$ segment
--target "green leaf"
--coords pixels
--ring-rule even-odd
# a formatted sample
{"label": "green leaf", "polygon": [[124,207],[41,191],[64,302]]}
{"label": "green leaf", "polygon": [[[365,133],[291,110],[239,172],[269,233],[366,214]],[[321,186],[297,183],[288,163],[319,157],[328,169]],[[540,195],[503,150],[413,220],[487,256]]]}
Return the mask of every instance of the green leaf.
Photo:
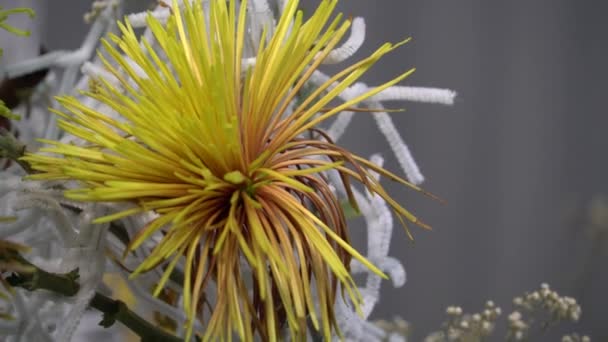
{"label": "green leaf", "polygon": [[17,120],[17,121],[21,119],[21,118],[19,115],[15,114],[5,105],[4,101],[0,100],[0,116],[8,118],[8,119]]}

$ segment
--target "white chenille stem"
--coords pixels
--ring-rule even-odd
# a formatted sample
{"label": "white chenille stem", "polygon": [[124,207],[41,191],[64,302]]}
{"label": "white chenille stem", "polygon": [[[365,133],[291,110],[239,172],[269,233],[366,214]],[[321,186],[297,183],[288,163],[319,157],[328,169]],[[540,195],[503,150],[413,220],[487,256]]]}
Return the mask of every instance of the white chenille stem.
{"label": "white chenille stem", "polygon": [[344,61],[353,55],[362,45],[364,41],[365,37],[365,23],[363,18],[357,17],[352,21],[351,32],[350,36],[344,44],[330,52],[323,62],[323,64],[335,64],[340,63]]}
{"label": "white chenille stem", "polygon": [[[367,203],[367,206],[360,206],[368,227],[368,239],[367,258],[382,270],[385,271],[382,267],[389,251],[390,245],[390,241],[392,234],[393,222],[391,214],[386,204],[379,196],[372,197],[368,195],[366,199],[357,191],[354,193],[358,203]],[[380,295],[381,278],[368,270],[364,270],[367,275],[365,286],[363,289],[365,296],[365,300],[361,308],[365,319],[369,316],[379,299]],[[389,275],[394,271],[391,269]]]}
{"label": "white chenille stem", "polygon": [[[371,113],[375,119],[380,130],[386,138],[408,180],[414,184],[419,184],[423,182],[424,178],[413,158],[409,149],[401,137],[388,113],[385,112]],[[357,97],[369,89],[364,83],[357,83],[346,89],[340,94],[340,98],[345,101]],[[316,70],[311,77],[311,82],[318,84],[323,84],[329,80],[328,76]],[[336,138],[331,134],[335,134],[339,137],[340,132],[344,131],[350,121],[347,116],[345,122],[328,130],[331,137]],[[380,109],[384,108],[379,102],[367,100],[363,103],[371,108]],[[329,89],[334,88],[334,83]]]}
{"label": "white chenille stem", "polygon": [[398,333],[390,333],[388,337],[388,342],[407,342],[406,338]]}
{"label": "white chenille stem", "polygon": [[[139,77],[143,79],[147,79],[149,78],[147,74],[143,68],[136,62],[132,59],[126,56],[122,56],[127,63],[129,67],[131,67],[135,74]],[[134,83],[134,80],[130,80],[133,81],[133,85],[137,87],[136,83]]]}
{"label": "white chenille stem", "polygon": [[[365,196],[358,190],[354,188],[354,194],[367,225],[368,229],[368,237],[367,258],[375,265],[388,274],[396,287],[403,286],[405,282],[405,270],[399,261],[393,258],[388,257],[393,227],[393,219],[389,208],[385,201],[379,196],[373,195],[367,191]],[[364,299],[361,310],[365,319],[371,314],[380,297],[380,292],[382,279],[377,275],[371,272],[357,261],[351,262],[351,269],[353,273],[364,273],[367,275],[365,285],[360,291]],[[373,154],[369,160],[378,166],[382,167],[384,160],[379,154]],[[372,171],[371,176],[379,181],[380,175]],[[350,320],[351,323],[357,321]]]}
{"label": "white chenille stem", "polygon": [[267,0],[254,0],[248,2],[248,12],[247,27],[248,34],[246,35],[245,42],[244,57],[252,57],[256,55],[262,34],[265,29],[267,37],[272,36],[275,21],[274,14]]}
{"label": "white chenille stem", "polygon": [[256,62],[256,58],[254,57],[249,57],[251,58],[246,58],[242,59],[242,63],[243,73],[245,73],[248,68],[255,66]]}
{"label": "white chenille stem", "polygon": [[30,210],[32,211],[26,212],[19,216],[17,221],[9,224],[3,224],[2,228],[0,231],[0,238],[7,238],[11,236],[19,233],[27,229],[35,224],[41,217],[40,213],[35,210]]}
{"label": "white chenille stem", "polygon": [[[339,113],[335,120],[327,131],[327,133],[333,141],[337,141],[344,133],[352,120],[354,113],[349,111]],[[339,95],[341,99],[345,101],[357,97],[366,92],[368,88],[366,84],[362,82],[358,82],[347,88]],[[311,82],[321,85],[330,79],[328,76],[316,70],[311,78]],[[333,83],[328,90],[329,90],[335,87],[338,83]]]}
{"label": "white chenille stem", "polygon": [[287,4],[288,0],[276,0],[279,6],[279,11],[280,11],[279,15],[283,12]]}
{"label": "white chenille stem", "polygon": [[48,334],[41,326],[42,322],[41,318],[39,316],[39,304],[31,300],[26,300],[26,295],[22,292],[18,292],[13,296],[15,307],[18,309],[21,320],[22,321],[19,328],[19,332],[17,333],[18,341],[29,341],[33,340],[43,342],[52,342],[52,338]]}
{"label": "white chenille stem", "polygon": [[74,52],[70,51],[55,51],[46,54],[42,56],[20,62],[15,63],[7,67],[5,73],[7,78],[14,78],[39,70],[51,67],[57,65],[57,60],[64,57]]}
{"label": "white chenille stem", "polygon": [[406,280],[406,273],[404,268],[400,261],[394,258],[390,257],[386,257],[376,265],[379,267],[379,268],[388,274],[393,283],[393,286],[397,288],[401,287],[405,284]]}
{"label": "white chenille stem", "polygon": [[[382,167],[384,163],[384,159],[380,154],[376,153],[370,156],[369,160],[370,162],[380,167]],[[370,170],[370,175],[377,181],[379,181],[380,177],[379,173],[372,170]]]}
{"label": "white chenille stem", "polygon": [[[75,302],[68,311],[63,324],[59,328],[57,341],[70,341],[76,330],[84,313],[89,306],[90,301],[94,297],[96,287],[102,282],[105,261],[103,253],[96,255],[81,255],[77,264],[80,270],[79,274],[80,288],[75,298]],[[86,272],[82,268],[94,269],[94,272]],[[88,274],[95,273],[91,275]]]}
{"label": "white chenille stem", "polygon": [[[414,184],[420,184],[424,181],[424,177],[414,159],[408,147],[397,130],[389,114],[385,112],[372,113],[372,114],[380,130],[386,138],[408,180]],[[381,103],[374,103],[370,106],[373,108],[382,108]]]}
{"label": "white chenille stem", "polygon": [[171,16],[169,8],[163,8],[159,6],[158,8],[151,12],[142,12],[130,14],[127,17],[127,19],[131,24],[133,28],[141,28],[147,26],[146,18],[150,15],[156,19],[163,23]]}
{"label": "white chenille stem", "polygon": [[12,321],[0,320],[0,336],[8,336],[16,334],[18,332],[19,324],[20,322],[16,321]]}
{"label": "white chenille stem", "polygon": [[382,258],[386,256],[390,247],[390,243],[392,236],[393,225],[394,223],[392,214],[386,203],[382,200],[380,196],[376,196],[372,198],[368,197],[370,201],[370,205],[372,209],[371,217],[366,217],[367,223],[374,229],[374,233],[368,241],[369,256],[373,258]]}
{"label": "white chenille stem", "polygon": [[[248,2],[249,11],[251,12],[250,23],[252,30],[258,31],[256,35],[258,39],[262,29],[266,26],[267,29],[271,29],[274,19],[272,10],[267,0],[252,0]],[[267,32],[272,34],[272,31]]]}
{"label": "white chenille stem", "polygon": [[25,194],[19,197],[15,204],[15,208],[38,208],[46,212],[46,217],[55,224],[56,230],[63,243],[66,244],[76,240],[77,235],[71,221],[66,212],[54,198],[42,193],[33,193],[29,194]]}
{"label": "white chenille stem", "polygon": [[[58,91],[61,94],[67,94],[72,93],[76,90],[74,86],[77,82],[78,71],[83,63],[90,59],[102,35],[107,32],[112,25],[111,15],[112,11],[112,6],[107,6],[99,17],[95,21],[87,34],[81,47],[73,52],[73,54],[64,56],[59,60],[63,63],[71,63],[65,69],[64,74],[60,83]],[[56,120],[56,115],[51,115],[43,137],[47,139],[56,139],[60,136]]]}
{"label": "white chenille stem", "polygon": [[83,43],[79,49],[72,51],[57,51],[45,54],[45,55],[11,65],[6,68],[6,74],[10,79],[43,69],[55,67],[67,67],[79,64],[89,59],[95,48],[100,38],[106,30],[110,11],[109,6],[100,17],[94,23],[87,35]]}
{"label": "white chenille stem", "polygon": [[[102,67],[98,65],[94,64],[90,62],[85,62],[81,68],[81,72],[88,76],[87,80],[91,78],[102,78],[112,84],[113,86],[121,88],[122,86],[117,78],[111,73],[106,70]],[[84,77],[79,83],[79,87],[76,88],[81,88],[86,85],[82,84],[85,80]]]}
{"label": "white chenille stem", "polygon": [[[3,177],[1,182],[0,183],[0,199],[6,195],[11,191],[15,191],[23,188],[23,185],[22,176],[8,175],[3,174]],[[36,187],[39,188],[39,186]]]}
{"label": "white chenille stem", "polygon": [[346,129],[352,120],[355,112],[349,111],[339,113],[336,118],[332,123],[327,131],[327,133],[331,139],[335,142],[345,133]]}
{"label": "white chenille stem", "polygon": [[421,87],[393,86],[370,98],[370,101],[375,101],[379,102],[384,101],[409,101],[427,103],[432,103],[448,105],[453,105],[456,94],[455,91],[448,89]]}
{"label": "white chenille stem", "polygon": [[259,13],[264,13],[271,12],[270,6],[267,0],[252,0],[248,3],[250,4],[252,10]]}
{"label": "white chenille stem", "polygon": [[342,340],[334,336],[331,341],[341,341],[343,340],[351,342],[382,342],[386,336],[386,332],[370,322],[368,322],[357,314],[350,303],[344,300],[336,300],[334,309],[336,312],[336,317],[340,328],[343,334]]}
{"label": "white chenille stem", "polygon": [[77,294],[70,299],[70,303],[64,324],[59,327],[57,334],[57,341],[70,341],[90,301],[93,297],[96,289],[102,281],[106,263],[105,254],[105,247],[106,235],[109,224],[91,224],[94,217],[107,214],[102,205],[96,204],[88,204],[78,216],[74,224],[80,229],[74,238],[64,243],[67,248],[59,266],[62,272],[77,268],[79,269],[79,279],[80,287]]}

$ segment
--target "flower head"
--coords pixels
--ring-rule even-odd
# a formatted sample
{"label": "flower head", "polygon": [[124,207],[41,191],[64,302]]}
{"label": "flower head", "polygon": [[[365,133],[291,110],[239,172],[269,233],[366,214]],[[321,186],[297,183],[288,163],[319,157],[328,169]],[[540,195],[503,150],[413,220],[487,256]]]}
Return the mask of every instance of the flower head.
{"label": "flower head", "polygon": [[[119,24],[122,35],[109,37],[119,47],[103,41],[109,60],[100,55],[116,82],[101,77],[94,90],[84,94],[114,109],[122,118],[113,118],[88,107],[75,98],[66,96],[57,99],[66,111],[56,111],[61,129],[87,142],[81,145],[45,141],[52,146],[40,150],[57,155],[30,154],[23,158],[39,173],[29,178],[78,180],[81,187],[64,192],[72,200],[134,203],[138,206],[95,220],[103,223],[141,212],[152,211],[158,215],[134,236],[126,250],[131,252],[156,233],[163,237],[147,259],[134,271],[134,275],[164,265],[164,273],[155,291],[158,295],[180,260],[184,260],[183,305],[189,319],[189,332],[195,319],[205,321],[204,339],[229,339],[234,331],[242,339],[251,341],[255,333],[268,341],[277,340],[279,329],[286,323],[292,337],[305,337],[308,319],[328,340],[337,327],[332,307],[339,287],[357,307],[361,300],[349,271],[350,258],[355,258],[377,274],[384,275],[350,245],[342,206],[323,172],[337,170],[354,206],[350,180],[362,183],[371,192],[383,197],[400,217],[425,226],[391,198],[371,174],[377,172],[407,186],[419,189],[371,162],[336,145],[318,127],[320,123],[408,77],[410,71],[348,102],[332,107],[332,101],[383,56],[401,44],[383,44],[374,54],[348,67],[309,94],[303,95],[303,86],[345,34],[351,22],[340,15],[330,19],[338,0],[324,0],[306,21],[295,0],[288,1],[271,37],[263,32],[252,67],[243,63],[246,29],[247,2],[211,0],[206,13],[199,1],[181,6],[174,0],[166,25],[150,16],[146,19],[156,41],[139,40],[129,22]],[[208,283],[215,282],[218,290],[209,316],[203,315]]]}

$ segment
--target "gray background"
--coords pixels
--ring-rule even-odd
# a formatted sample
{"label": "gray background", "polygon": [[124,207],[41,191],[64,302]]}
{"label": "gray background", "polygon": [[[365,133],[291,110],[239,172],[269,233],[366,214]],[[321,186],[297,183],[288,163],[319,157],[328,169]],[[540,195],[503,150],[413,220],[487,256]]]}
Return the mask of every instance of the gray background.
{"label": "gray background", "polygon": [[[486,299],[493,299],[507,311],[512,297],[547,282],[560,293],[576,296],[583,306],[583,318],[579,325],[567,325],[566,332],[577,331],[589,334],[597,341],[608,341],[608,328],[604,323],[608,307],[607,253],[595,255],[591,251],[594,243],[584,235],[585,223],[583,211],[592,196],[608,192],[606,152],[608,119],[605,113],[606,83],[608,76],[608,22],[605,18],[608,3],[604,1],[544,0],[511,1],[453,0],[415,0],[401,1],[343,0],[340,7],[347,15],[365,16],[367,25],[367,43],[355,57],[361,57],[386,41],[397,41],[411,35],[415,40],[387,57],[364,78],[370,84],[382,82],[398,72],[414,67],[418,70],[404,84],[453,88],[459,93],[455,107],[406,104],[407,112],[394,114],[394,118],[427,178],[425,187],[449,201],[445,206],[395,186],[391,194],[435,228],[431,233],[415,229],[416,243],[410,243],[400,229],[395,229],[391,254],[403,260],[408,274],[406,287],[394,290],[387,281],[374,317],[386,319],[398,314],[415,324],[415,341],[441,324],[445,306],[452,304],[462,306],[467,312],[480,311]],[[78,18],[89,8],[90,1],[54,0],[48,7],[42,41],[52,49],[76,48],[87,29]],[[364,156],[381,151],[387,158],[387,168],[398,170],[396,161],[371,119],[362,113],[341,143]],[[361,226],[354,226],[353,235],[361,235]],[[304,6],[311,9],[316,1],[307,1]],[[540,340],[554,340],[554,335],[546,335]],[[583,271],[590,276],[581,278]]]}

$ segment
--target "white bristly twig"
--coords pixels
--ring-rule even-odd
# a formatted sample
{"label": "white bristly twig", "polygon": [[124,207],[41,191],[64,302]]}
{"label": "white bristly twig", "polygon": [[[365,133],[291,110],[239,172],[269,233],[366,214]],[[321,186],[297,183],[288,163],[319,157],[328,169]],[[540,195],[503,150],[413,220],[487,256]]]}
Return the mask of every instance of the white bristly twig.
{"label": "white bristly twig", "polygon": [[362,45],[364,41],[365,37],[365,23],[363,18],[357,17],[352,21],[351,32],[350,36],[344,44],[330,52],[327,57],[323,60],[323,64],[335,64],[340,63],[344,61],[353,55]]}
{"label": "white bristly twig", "polygon": [[452,105],[456,96],[456,92],[449,89],[445,89],[422,87],[394,86],[370,98],[370,101],[382,102],[383,101],[406,101]]}

